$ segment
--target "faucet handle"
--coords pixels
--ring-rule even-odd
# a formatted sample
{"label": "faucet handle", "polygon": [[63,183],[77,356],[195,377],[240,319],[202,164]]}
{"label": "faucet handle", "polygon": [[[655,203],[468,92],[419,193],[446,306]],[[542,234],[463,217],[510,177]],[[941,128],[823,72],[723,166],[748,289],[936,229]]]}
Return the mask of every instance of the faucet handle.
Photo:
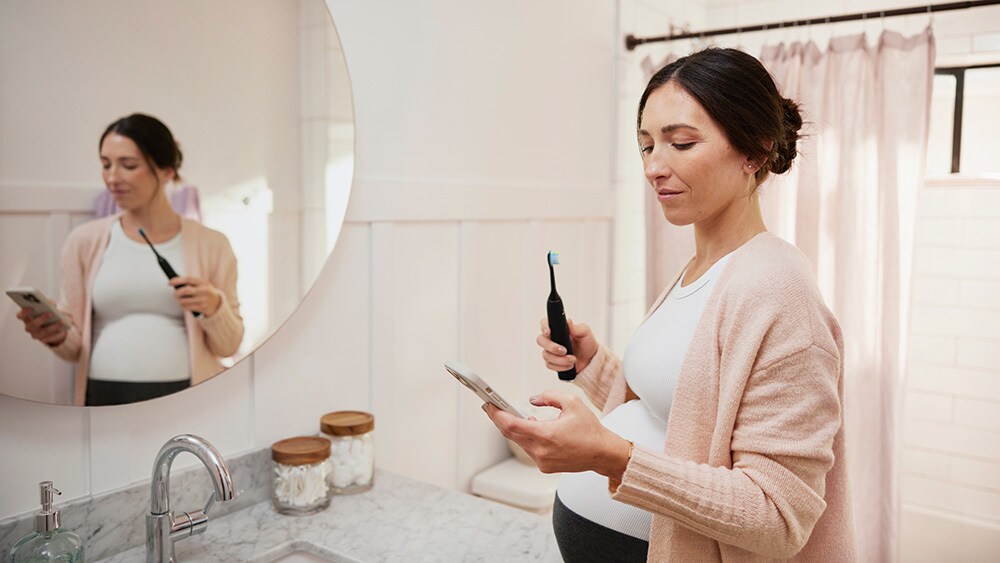
{"label": "faucet handle", "polygon": [[203,511],[195,510],[194,511],[186,512],[172,518],[170,536],[174,541],[202,533],[207,529],[208,521],[207,515]]}
{"label": "faucet handle", "polygon": [[213,492],[210,496],[204,507],[201,511],[206,517],[211,509],[214,505],[217,499],[217,495]]}

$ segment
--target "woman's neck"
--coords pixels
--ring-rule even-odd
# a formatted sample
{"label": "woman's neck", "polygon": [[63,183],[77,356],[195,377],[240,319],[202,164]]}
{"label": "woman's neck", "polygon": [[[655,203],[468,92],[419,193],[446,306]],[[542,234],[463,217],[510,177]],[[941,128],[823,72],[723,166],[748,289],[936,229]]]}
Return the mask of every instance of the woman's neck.
{"label": "woman's neck", "polygon": [[129,237],[142,242],[142,237],[138,233],[138,229],[142,228],[148,238],[155,243],[164,242],[171,239],[181,230],[181,218],[173,209],[164,195],[163,197],[155,197],[149,204],[139,208],[126,210],[122,217],[121,222],[123,229]]}
{"label": "woman's neck", "polygon": [[711,220],[695,224],[695,233],[696,253],[685,277],[685,283],[696,279],[720,259],[738,248],[758,234],[766,231],[760,207],[757,192],[747,198],[738,200],[717,217]]}

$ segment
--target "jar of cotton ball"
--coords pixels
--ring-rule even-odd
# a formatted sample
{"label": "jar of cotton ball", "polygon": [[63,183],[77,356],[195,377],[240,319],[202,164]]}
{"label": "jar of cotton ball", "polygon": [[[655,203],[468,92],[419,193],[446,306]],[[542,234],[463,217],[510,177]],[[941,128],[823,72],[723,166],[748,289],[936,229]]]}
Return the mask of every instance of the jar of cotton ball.
{"label": "jar of cotton ball", "polygon": [[326,438],[315,436],[301,436],[278,441],[272,445],[273,475],[272,504],[278,513],[292,515],[304,515],[316,513],[328,507],[331,499],[331,491],[328,481],[332,466],[330,461],[331,443]]}
{"label": "jar of cotton ball", "polygon": [[374,416],[368,413],[359,411],[338,411],[321,416],[320,424],[322,435],[331,441],[331,471],[328,477],[328,481],[334,494],[349,494],[367,491],[373,487],[374,467]]}

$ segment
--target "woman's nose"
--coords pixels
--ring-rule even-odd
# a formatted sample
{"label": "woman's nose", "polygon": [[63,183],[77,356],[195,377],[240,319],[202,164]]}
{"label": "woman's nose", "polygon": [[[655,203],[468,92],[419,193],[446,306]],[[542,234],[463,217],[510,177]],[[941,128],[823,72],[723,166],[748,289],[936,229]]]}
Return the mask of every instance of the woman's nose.
{"label": "woman's nose", "polygon": [[112,165],[104,170],[104,175],[106,183],[112,183],[118,181],[118,172],[117,167]]}
{"label": "woman's nose", "polygon": [[644,172],[647,179],[651,184],[655,184],[656,179],[660,178],[669,177],[672,173],[665,154],[654,147],[651,153],[648,154],[644,163]]}

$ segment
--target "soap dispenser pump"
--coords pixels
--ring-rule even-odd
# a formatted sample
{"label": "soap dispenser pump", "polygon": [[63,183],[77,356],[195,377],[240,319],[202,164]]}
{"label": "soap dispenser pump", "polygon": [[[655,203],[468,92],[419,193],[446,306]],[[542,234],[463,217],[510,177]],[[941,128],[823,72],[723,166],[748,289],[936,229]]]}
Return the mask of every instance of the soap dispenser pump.
{"label": "soap dispenser pump", "polygon": [[40,481],[41,510],[35,514],[33,532],[28,534],[15,543],[10,552],[10,563],[34,563],[41,562],[84,563],[84,545],[79,536],[60,527],[60,511],[53,508],[53,494],[63,494],[53,487],[53,481]]}

